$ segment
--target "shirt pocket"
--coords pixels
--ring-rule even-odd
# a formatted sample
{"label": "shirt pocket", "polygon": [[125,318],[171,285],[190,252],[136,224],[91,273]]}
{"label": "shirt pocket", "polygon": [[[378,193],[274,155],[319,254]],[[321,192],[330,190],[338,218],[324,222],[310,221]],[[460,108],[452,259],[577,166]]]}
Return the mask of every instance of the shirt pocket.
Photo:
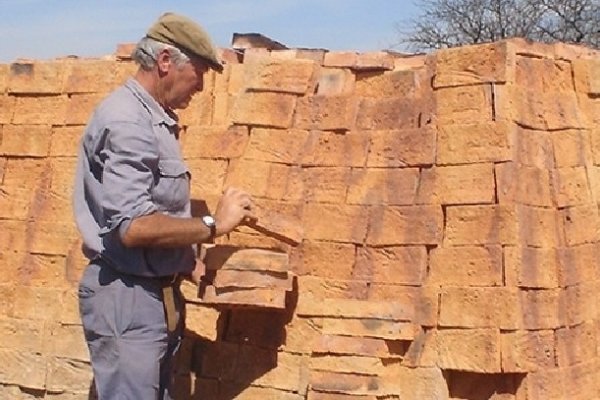
{"label": "shirt pocket", "polygon": [[152,197],[159,210],[165,211],[177,212],[185,210],[190,200],[190,175],[187,167],[182,161],[173,159],[164,159],[158,161],[158,172],[157,181],[152,192]]}

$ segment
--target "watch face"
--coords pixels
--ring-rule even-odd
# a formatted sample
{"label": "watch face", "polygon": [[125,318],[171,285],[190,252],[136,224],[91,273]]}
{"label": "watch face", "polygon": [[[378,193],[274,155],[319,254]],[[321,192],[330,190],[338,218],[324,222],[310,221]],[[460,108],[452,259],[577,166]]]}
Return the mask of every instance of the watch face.
{"label": "watch face", "polygon": [[208,215],[207,216],[203,216],[202,219],[205,224],[210,227],[215,225],[215,220],[212,216]]}

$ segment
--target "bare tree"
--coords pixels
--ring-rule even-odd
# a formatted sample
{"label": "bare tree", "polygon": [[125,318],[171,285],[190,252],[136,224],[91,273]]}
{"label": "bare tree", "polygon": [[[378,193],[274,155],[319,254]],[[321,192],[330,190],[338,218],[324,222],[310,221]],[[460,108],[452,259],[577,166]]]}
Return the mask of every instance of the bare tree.
{"label": "bare tree", "polygon": [[600,0],[423,0],[416,2],[423,12],[405,25],[396,24],[400,37],[400,43],[412,50],[420,51],[495,41],[512,37],[520,37],[547,42],[558,41],[587,44],[593,47],[600,47]]}

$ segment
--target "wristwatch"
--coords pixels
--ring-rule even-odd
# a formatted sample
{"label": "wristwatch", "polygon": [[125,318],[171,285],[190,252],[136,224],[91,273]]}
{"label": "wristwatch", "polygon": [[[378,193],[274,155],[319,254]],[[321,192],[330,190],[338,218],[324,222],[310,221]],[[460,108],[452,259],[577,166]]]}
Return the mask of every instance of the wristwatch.
{"label": "wristwatch", "polygon": [[210,234],[209,241],[213,241],[216,236],[216,221],[212,215],[206,215],[201,217],[202,222],[210,229]]}

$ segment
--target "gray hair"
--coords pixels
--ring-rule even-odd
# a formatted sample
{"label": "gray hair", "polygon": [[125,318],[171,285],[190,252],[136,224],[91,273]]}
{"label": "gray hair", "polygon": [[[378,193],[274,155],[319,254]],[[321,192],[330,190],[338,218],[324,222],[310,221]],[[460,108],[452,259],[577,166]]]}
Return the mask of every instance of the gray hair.
{"label": "gray hair", "polygon": [[163,43],[147,37],[143,37],[137,44],[131,55],[133,60],[139,64],[142,69],[149,70],[155,66],[157,57],[160,52],[166,49],[168,50],[176,66],[179,67],[190,61],[189,57],[177,48],[171,45]]}

